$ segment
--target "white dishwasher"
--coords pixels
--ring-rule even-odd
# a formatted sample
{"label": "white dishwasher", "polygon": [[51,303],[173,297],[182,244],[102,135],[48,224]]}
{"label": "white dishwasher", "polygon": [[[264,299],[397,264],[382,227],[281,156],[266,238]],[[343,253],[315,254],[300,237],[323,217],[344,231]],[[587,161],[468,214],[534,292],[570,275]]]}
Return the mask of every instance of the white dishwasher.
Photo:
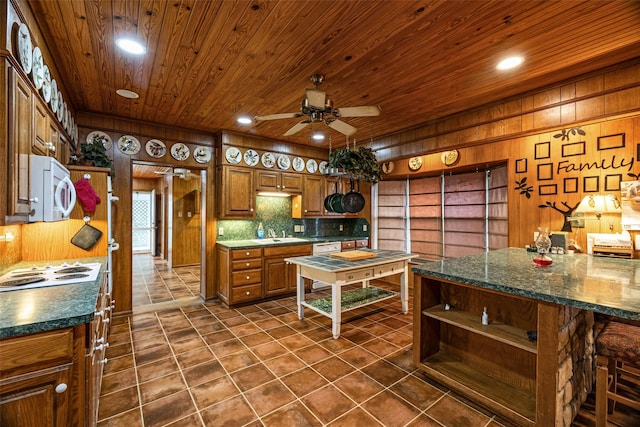
{"label": "white dishwasher", "polygon": [[[341,252],[341,242],[337,242],[327,242],[317,243],[313,244],[312,251],[312,255],[328,255],[333,253],[337,253]],[[330,286],[330,284],[318,281],[314,281],[312,287],[313,289],[317,289],[326,287]]]}

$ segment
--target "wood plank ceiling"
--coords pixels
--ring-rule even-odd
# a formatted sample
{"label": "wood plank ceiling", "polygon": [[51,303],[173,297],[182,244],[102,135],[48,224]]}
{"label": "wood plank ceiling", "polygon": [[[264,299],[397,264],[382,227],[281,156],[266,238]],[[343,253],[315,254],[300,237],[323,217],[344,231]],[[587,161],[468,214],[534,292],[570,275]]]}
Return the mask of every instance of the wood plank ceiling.
{"label": "wood plank ceiling", "polygon": [[[347,118],[343,121],[358,128],[357,140],[369,140],[550,84],[640,56],[640,1],[397,1],[239,0],[235,1],[157,0],[77,0],[43,1],[27,0],[37,19],[65,85],[65,99],[78,111],[126,117],[160,124],[210,132],[226,129],[306,145],[328,146],[329,137],[322,144],[311,142],[309,128],[287,138],[282,134],[302,119],[263,121],[244,126],[235,122],[239,115],[253,116],[299,111],[313,73],[322,73],[326,78],[320,89],[326,91],[336,107],[378,105],[383,109],[379,117]],[[114,46],[115,37],[133,36],[147,47],[146,55],[135,57],[124,53]],[[510,54],[522,54],[526,60],[520,69],[500,73],[494,68],[498,60]],[[322,124],[311,126],[331,136],[334,146],[344,145],[345,137]],[[115,95],[118,88],[136,91],[141,98],[131,100]]]}

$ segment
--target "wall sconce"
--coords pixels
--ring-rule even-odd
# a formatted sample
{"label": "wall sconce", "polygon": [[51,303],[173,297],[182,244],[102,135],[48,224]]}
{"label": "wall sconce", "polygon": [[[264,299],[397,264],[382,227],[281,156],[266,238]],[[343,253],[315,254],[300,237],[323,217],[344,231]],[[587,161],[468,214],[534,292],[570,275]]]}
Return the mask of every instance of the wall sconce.
{"label": "wall sconce", "polygon": [[[605,195],[589,195],[584,197],[574,212],[575,216],[568,219],[572,221],[577,221],[576,227],[584,226],[584,220],[589,219],[594,219],[601,220],[602,214],[621,214],[622,210],[621,203],[617,196],[612,194]],[[609,227],[612,232],[613,230],[613,223],[610,223]],[[592,213],[595,217],[595,218],[587,216]]]}

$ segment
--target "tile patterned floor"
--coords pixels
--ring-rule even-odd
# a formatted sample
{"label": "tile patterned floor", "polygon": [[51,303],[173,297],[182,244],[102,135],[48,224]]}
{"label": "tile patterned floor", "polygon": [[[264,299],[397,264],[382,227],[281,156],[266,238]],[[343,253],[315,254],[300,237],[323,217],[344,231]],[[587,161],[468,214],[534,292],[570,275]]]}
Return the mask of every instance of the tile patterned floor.
{"label": "tile patterned floor", "polygon": [[[400,314],[400,300],[393,298],[344,315],[340,340],[332,339],[329,319],[306,310],[306,318],[300,322],[297,317],[294,298],[290,297],[230,310],[218,302],[184,304],[179,297],[174,307],[114,318],[111,330],[99,409],[99,426],[296,426],[438,426],[465,427],[510,425],[494,415],[427,379],[411,365],[412,316]],[[157,260],[139,270],[158,268],[158,274],[166,276],[180,276],[192,272],[167,272]],[[575,426],[593,426],[593,418],[587,406]]]}

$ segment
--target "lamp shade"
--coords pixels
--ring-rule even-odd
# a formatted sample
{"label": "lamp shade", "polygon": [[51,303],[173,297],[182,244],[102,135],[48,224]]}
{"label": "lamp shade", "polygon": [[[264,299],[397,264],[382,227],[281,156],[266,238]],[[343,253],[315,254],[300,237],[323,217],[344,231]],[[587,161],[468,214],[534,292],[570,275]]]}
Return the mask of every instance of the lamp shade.
{"label": "lamp shade", "polygon": [[592,213],[599,217],[602,213],[611,213],[613,214],[622,212],[621,204],[617,196],[610,194],[605,195],[589,195],[584,197],[575,211],[577,213],[585,213],[583,214]]}

